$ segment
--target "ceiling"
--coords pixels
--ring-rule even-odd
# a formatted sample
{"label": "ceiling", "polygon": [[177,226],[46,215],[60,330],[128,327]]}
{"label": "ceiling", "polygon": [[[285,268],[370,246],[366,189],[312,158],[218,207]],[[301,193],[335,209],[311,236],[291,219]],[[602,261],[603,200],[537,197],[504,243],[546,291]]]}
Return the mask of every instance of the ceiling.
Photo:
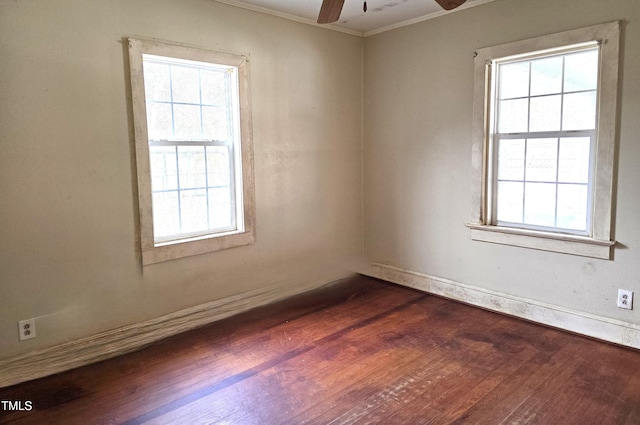
{"label": "ceiling", "polygon": [[[494,0],[467,0],[465,4],[454,10],[449,12],[444,11],[434,0],[367,0],[367,12],[363,12],[363,0],[346,0],[339,21],[333,24],[327,25],[329,28],[354,34],[366,36],[408,24],[425,20],[489,2]],[[224,3],[271,14],[298,21],[315,24],[321,5],[323,0],[217,0]]]}

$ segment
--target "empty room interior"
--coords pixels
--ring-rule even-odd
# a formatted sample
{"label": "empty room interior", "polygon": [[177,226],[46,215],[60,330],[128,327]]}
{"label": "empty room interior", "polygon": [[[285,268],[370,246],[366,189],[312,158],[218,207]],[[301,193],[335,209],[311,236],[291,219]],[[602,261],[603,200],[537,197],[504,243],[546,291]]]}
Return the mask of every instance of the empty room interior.
{"label": "empty room interior", "polygon": [[[322,0],[0,0],[0,423],[23,424],[196,424],[402,423],[413,424],[640,424],[640,300],[640,177],[640,48],[640,0],[597,0],[345,0],[342,10],[321,11]],[[316,22],[332,12],[331,23]]]}

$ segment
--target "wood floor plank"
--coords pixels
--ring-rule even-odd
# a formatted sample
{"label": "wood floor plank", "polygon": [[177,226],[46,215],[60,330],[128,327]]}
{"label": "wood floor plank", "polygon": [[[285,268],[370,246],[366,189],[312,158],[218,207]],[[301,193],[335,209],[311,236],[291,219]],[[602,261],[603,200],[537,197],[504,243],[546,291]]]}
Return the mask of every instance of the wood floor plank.
{"label": "wood floor plank", "polygon": [[[571,405],[571,409],[564,409],[568,413],[565,424],[581,424],[580,419],[573,418],[572,411],[580,411],[582,416],[587,417],[595,423],[621,423],[621,417],[610,406],[616,403],[631,379],[625,372],[631,365],[626,360],[624,355],[618,357],[614,362],[610,361],[610,355],[617,351],[616,347],[602,344],[593,347],[592,341],[583,340],[584,345],[574,358],[575,369],[567,379],[557,383],[560,387],[558,391],[550,391],[538,392],[532,397],[532,401],[536,400],[539,412],[535,420],[531,423],[543,424],[556,419],[558,415],[556,411],[562,410],[564,406]],[[588,356],[583,354],[585,350],[589,350]]]}
{"label": "wood floor plank", "polygon": [[[382,330],[386,327],[385,323],[380,324],[380,319],[388,316],[410,305],[413,301],[407,303],[393,308],[353,325],[347,327],[314,342],[303,350],[295,353],[277,364],[266,365],[246,380],[238,384],[243,394],[251,394],[254,388],[260,388],[266,392],[259,392],[248,399],[238,399],[235,388],[222,388],[218,391],[212,392],[205,398],[195,401],[189,405],[182,405],[179,410],[166,409],[163,423],[180,423],[179,418],[194,409],[204,415],[212,399],[228,400],[227,408],[216,408],[216,416],[232,417],[234,422],[246,423],[252,420],[244,415],[263,418],[274,414],[274,411],[282,411],[290,415],[295,414],[294,407],[298,403],[297,396],[310,393],[310,383],[321,381],[334,383],[329,375],[333,371],[341,374],[340,370],[335,371],[337,365],[344,365],[353,368],[359,359],[367,358],[367,364],[372,362],[372,356],[363,357],[361,349],[371,355],[375,347],[366,344],[379,344],[367,337],[367,333],[363,331],[373,324],[378,324]],[[279,395],[277,408],[263,400],[269,390],[277,390]],[[357,348],[354,350],[343,349],[346,347]],[[140,418],[140,424],[147,418]],[[310,402],[303,399],[304,404]]]}
{"label": "wood floor plank", "polygon": [[[378,367],[374,369],[375,374],[365,374],[342,391],[344,395],[339,399],[355,409],[359,410],[358,404],[369,398],[380,399],[381,396],[405,386],[405,379],[416,380],[412,373],[418,372],[444,360],[446,366],[450,358],[450,352],[441,346],[456,332],[457,326],[448,326],[453,323],[442,317],[438,304],[444,301],[437,298],[430,298],[423,301],[411,311],[406,312],[420,318],[417,322],[409,327],[399,321],[394,321],[390,323],[392,329],[397,326],[401,331],[390,330],[388,325],[377,333],[377,339],[380,345],[386,344],[387,351],[385,355],[400,357],[393,364],[394,369]],[[332,416],[337,416],[335,409],[329,412],[319,404],[318,408],[325,416],[314,417],[318,423],[330,422]],[[434,369],[431,375],[435,381],[441,374],[442,367]],[[425,323],[438,328],[438,332],[425,332]],[[396,385],[392,383],[398,376],[403,377]],[[408,360],[407,365],[401,360]],[[379,366],[385,366],[382,362]],[[345,397],[354,395],[348,399]]]}
{"label": "wood floor plank", "polygon": [[624,365],[625,374],[629,377],[629,381],[616,401],[612,404],[604,423],[618,423],[626,425],[640,424],[640,370],[635,363],[635,357],[632,352],[626,352],[624,356],[627,360]]}
{"label": "wood floor plank", "polygon": [[[460,418],[465,417],[468,411],[499,387],[513,378],[521,369],[523,364],[534,362],[541,352],[545,358],[560,348],[557,341],[562,335],[555,331],[530,324],[519,323],[518,327],[514,328],[510,319],[504,318],[507,322],[499,322],[490,326],[484,326],[485,332],[484,339],[490,342],[494,350],[488,358],[493,359],[489,363],[471,359],[466,360],[484,372],[478,380],[457,387],[457,392],[446,399],[441,400],[441,406],[442,414],[431,417],[420,415],[421,419],[417,423],[431,424],[438,423],[451,423]],[[464,346],[465,352],[476,352],[474,346]]]}
{"label": "wood floor plank", "polygon": [[[493,388],[519,366],[519,362],[532,356],[537,349],[530,344],[524,344],[522,339],[510,333],[510,320],[495,321],[496,317],[491,317],[493,324],[482,319],[490,317],[478,310],[478,318],[469,313],[466,319],[472,321],[477,328],[482,330],[482,334],[475,333],[473,328],[459,329],[453,333],[452,338],[445,344],[448,365],[458,365],[450,374],[441,373],[435,377],[427,375],[416,380],[412,388],[405,388],[397,403],[392,403],[388,406],[381,405],[379,409],[373,409],[356,423],[365,423],[375,421],[382,423],[449,423],[462,412],[475,403],[477,399]],[[518,353],[518,362],[509,362],[514,353]],[[405,409],[406,403],[415,403],[415,408]]]}
{"label": "wood floor plank", "polygon": [[[352,400],[353,407],[346,413],[337,418],[336,423],[384,422],[386,417],[394,415],[394,405],[400,406],[418,399],[421,406],[429,407],[434,401],[428,397],[421,397],[427,388],[429,394],[442,394],[444,388],[448,382],[460,382],[459,377],[463,375],[464,362],[458,360],[450,348],[450,343],[458,331],[456,327],[447,326],[451,317],[455,317],[456,313],[455,309],[447,309],[445,317],[439,324],[438,319],[425,320],[424,323],[435,325],[430,335],[438,335],[440,343],[430,350],[428,345],[421,344],[420,338],[411,338],[414,346],[422,351],[416,362],[406,367],[404,373],[387,376],[383,374],[377,385],[365,381],[359,384],[356,389],[360,387],[359,400]],[[498,317],[494,315],[483,315],[477,318],[484,326],[488,325]],[[320,418],[320,423],[330,420],[331,412]],[[376,391],[365,391],[368,386]],[[398,344],[397,349],[401,349],[402,345]]]}
{"label": "wood floor plank", "polygon": [[522,365],[496,387],[490,391],[471,408],[452,422],[457,425],[464,424],[487,424],[518,423],[506,421],[517,414],[524,415],[524,410],[529,399],[540,387],[544,386],[558,374],[572,367],[572,354],[579,348],[572,345],[563,347],[559,352],[539,352],[527,360],[522,359]]}
{"label": "wood floor plank", "polygon": [[500,315],[361,276],[320,291],[271,305],[171,338],[123,357],[0,390],[0,400],[32,400],[35,410],[28,412],[0,411],[0,424],[203,424],[222,423],[245,424],[350,424],[373,423],[396,424],[561,424],[565,425],[640,424],[640,353]]}

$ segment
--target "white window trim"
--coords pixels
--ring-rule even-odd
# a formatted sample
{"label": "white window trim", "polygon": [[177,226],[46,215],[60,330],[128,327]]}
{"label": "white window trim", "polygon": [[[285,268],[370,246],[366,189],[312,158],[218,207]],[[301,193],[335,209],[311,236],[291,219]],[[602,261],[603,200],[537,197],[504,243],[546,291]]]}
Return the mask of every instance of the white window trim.
{"label": "white window trim", "polygon": [[[474,66],[472,172],[472,215],[469,224],[471,238],[475,240],[605,259],[611,259],[611,247],[616,244],[611,239],[614,164],[617,106],[620,21],[583,28],[480,49],[475,53]],[[592,226],[590,237],[491,225],[488,218],[487,192],[490,178],[488,174],[490,126],[488,113],[491,94],[491,76],[488,64],[496,59],[595,41],[601,42],[601,60],[597,115],[595,175],[593,198]]]}
{"label": "white window trim", "polygon": [[[242,55],[212,51],[166,42],[130,38],[128,42],[130,67],[136,155],[141,248],[142,252],[142,264],[147,265],[174,259],[191,256],[255,243],[255,206],[253,164],[253,149],[250,98],[249,65],[248,55]],[[143,73],[143,54],[148,54],[197,61],[202,61],[237,67],[239,84],[240,128],[242,180],[242,200],[244,208],[244,226],[242,231],[219,234],[211,234],[171,242],[154,243],[151,177]]]}

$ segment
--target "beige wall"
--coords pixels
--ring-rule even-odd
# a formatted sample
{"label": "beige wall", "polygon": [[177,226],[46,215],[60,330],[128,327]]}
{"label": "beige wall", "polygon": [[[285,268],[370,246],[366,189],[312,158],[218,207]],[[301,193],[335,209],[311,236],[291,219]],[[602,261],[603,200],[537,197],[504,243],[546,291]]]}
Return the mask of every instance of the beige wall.
{"label": "beige wall", "polygon": [[[365,251],[373,261],[505,294],[633,323],[640,324],[640,298],[634,311],[616,309],[617,287],[633,290],[640,297],[640,166],[640,119],[640,3],[636,0],[497,0],[484,5],[367,38],[364,53],[364,103]],[[619,243],[613,262],[472,241],[465,224],[471,218],[471,138],[473,55],[475,49],[614,20],[623,20],[620,97],[615,224],[615,237]]]}
{"label": "beige wall", "polygon": [[[34,0],[22,1],[0,0],[0,309],[0,358],[63,342],[257,288],[300,283],[319,285],[347,275],[347,261],[362,251],[362,190],[361,161],[362,39],[225,5],[211,0]],[[142,267],[136,240],[137,221],[131,113],[126,49],[122,39],[131,36],[157,38],[212,49],[250,54],[251,65],[258,243],[250,246]],[[17,320],[36,317],[38,338],[18,343]]]}

